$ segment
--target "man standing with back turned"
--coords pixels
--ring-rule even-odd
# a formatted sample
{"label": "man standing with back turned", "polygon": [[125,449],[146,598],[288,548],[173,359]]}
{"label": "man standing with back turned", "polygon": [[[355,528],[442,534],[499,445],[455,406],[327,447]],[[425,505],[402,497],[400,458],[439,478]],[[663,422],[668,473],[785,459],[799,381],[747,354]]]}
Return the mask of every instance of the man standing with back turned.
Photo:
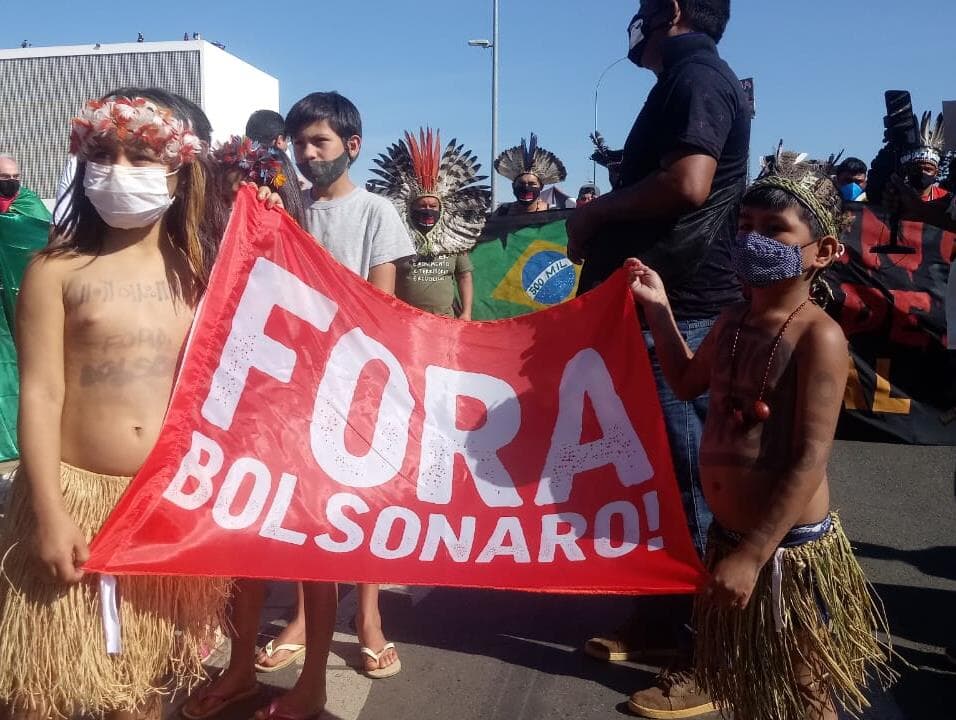
{"label": "man standing with back turned", "polygon": [[[737,76],[718,55],[717,48],[730,16],[730,0],[641,0],[639,11],[628,27],[631,61],[656,73],[657,80],[627,139],[615,190],[578,209],[568,221],[569,258],[584,265],[579,292],[587,292],[608,278],[631,255],[639,258],[662,275],[678,325],[692,351],[703,341],[724,306],[740,300],[740,288],[730,262],[729,249],[737,230],[737,213],[746,182],[751,120],[748,103]],[[659,676],[653,687],[634,693],[628,704],[632,711],[650,718],[687,718],[713,711],[711,700],[698,689],[690,671],[691,642],[682,629],[690,619],[692,597],[641,598],[631,619],[615,633],[589,640],[585,649],[590,656],[609,661],[670,656],[679,648],[676,666]],[[711,517],[701,491],[698,470],[698,450],[707,404],[706,395],[691,403],[678,400],[664,382],[650,333],[645,333],[669,437],[675,468],[694,544],[702,554]]]}

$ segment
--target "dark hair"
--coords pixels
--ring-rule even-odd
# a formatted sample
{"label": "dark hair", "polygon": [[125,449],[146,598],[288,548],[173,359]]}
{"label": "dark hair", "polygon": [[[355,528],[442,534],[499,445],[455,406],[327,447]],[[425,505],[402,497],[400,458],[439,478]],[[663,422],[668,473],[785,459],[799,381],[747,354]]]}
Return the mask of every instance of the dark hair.
{"label": "dark hair", "polygon": [[715,43],[719,43],[723,36],[730,17],[730,0],[678,0],[678,4],[689,25],[698,31],[706,34],[712,38]]}
{"label": "dark hair", "polygon": [[854,175],[864,174],[867,173],[867,166],[861,159],[854,157],[847,157],[836,169],[836,175],[845,174],[843,173]]}
{"label": "dark hair", "polygon": [[119,97],[143,97],[169,109],[177,116],[189,122],[192,130],[205,144],[211,144],[212,138],[212,128],[207,116],[199,106],[178,94],[154,87],[141,88],[129,86],[115,89],[105,94],[104,99]]}
{"label": "dark hair", "polygon": [[792,208],[798,210],[800,219],[808,225],[811,235],[815,239],[823,238],[827,233],[821,224],[809,209],[804,205],[792,194],[782,189],[774,187],[758,186],[747,191],[741,201],[741,206],[755,207],[770,210],[780,211]]}
{"label": "dark hair", "polygon": [[284,208],[300,227],[305,228],[305,204],[303,200],[303,194],[299,186],[299,181],[295,166],[284,152],[274,151],[282,165],[285,182],[281,187],[273,188],[282,200]]}
{"label": "dark hair", "polygon": [[[184,293],[201,292],[205,287],[226,226],[228,214],[217,188],[214,169],[207,157],[198,157],[192,162],[180,167],[175,199],[166,214],[166,224],[173,244],[187,255],[193,288],[180,288]],[[86,161],[79,161],[70,189],[57,201],[57,209],[64,203],[61,220],[51,227],[49,245],[39,254],[56,255],[72,253],[97,256],[101,251],[106,225],[86,195],[84,188]],[[211,127],[199,107],[179,96],[156,88],[126,87],[104,96],[104,100],[114,97],[142,97],[168,109],[179,119],[193,124],[196,118],[192,113],[197,111],[207,130]],[[202,131],[193,126],[198,137]]]}
{"label": "dark hair", "polygon": [[279,136],[286,135],[284,118],[275,111],[262,109],[253,112],[248,119],[245,129],[245,135],[265,146],[272,146]]}
{"label": "dark hair", "polygon": [[344,142],[353,136],[362,136],[362,123],[359,111],[351,101],[337,92],[318,92],[310,94],[298,101],[290,110],[285,119],[285,128],[289,135],[293,137],[309,125],[316,122],[327,121],[331,128]]}

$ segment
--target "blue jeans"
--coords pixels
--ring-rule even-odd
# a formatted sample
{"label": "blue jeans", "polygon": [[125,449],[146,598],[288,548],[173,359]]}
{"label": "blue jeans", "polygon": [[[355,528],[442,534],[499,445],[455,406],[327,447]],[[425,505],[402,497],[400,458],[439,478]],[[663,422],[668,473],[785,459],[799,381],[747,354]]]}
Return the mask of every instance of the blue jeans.
{"label": "blue jeans", "polygon": [[[656,383],[670,445],[676,477],[693,542],[699,554],[703,557],[709,527],[713,518],[702,491],[698,465],[700,444],[708,405],[709,395],[705,394],[690,402],[682,401],[675,396],[665,379],[657,358],[654,341],[650,331],[644,331],[644,338],[647,346]],[[697,320],[677,321],[678,328],[691,350],[696,351],[716,322],[716,318]]]}

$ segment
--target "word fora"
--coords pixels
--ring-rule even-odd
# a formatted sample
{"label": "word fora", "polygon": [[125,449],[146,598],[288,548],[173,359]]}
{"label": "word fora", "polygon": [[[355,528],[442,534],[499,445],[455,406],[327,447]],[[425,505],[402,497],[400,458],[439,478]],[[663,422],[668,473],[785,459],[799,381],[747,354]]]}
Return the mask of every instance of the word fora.
{"label": "word fora", "polygon": [[[497,452],[515,440],[522,422],[517,393],[507,382],[494,376],[431,365],[426,367],[422,407],[417,409],[402,365],[391,351],[356,327],[341,335],[331,349],[316,392],[309,440],[316,465],[345,491],[331,495],[325,509],[328,522],[347,539],[335,542],[326,533],[313,538],[320,547],[331,552],[350,552],[364,541],[364,530],[342,512],[346,508],[357,514],[369,512],[368,502],[348,489],[372,489],[394,481],[405,462],[413,413],[424,413],[415,491],[418,502],[438,506],[451,505],[455,459],[462,457],[486,508],[520,508],[524,502]],[[587,347],[567,362],[558,389],[558,413],[533,503],[541,508],[569,501],[575,475],[610,465],[625,489],[649,481],[655,474],[599,352]],[[282,267],[260,257],[252,268],[200,414],[208,424],[229,432],[252,368],[282,383],[290,383],[297,361],[296,351],[264,333],[276,306],[327,333],[338,311],[336,303]],[[193,431],[192,444],[162,497],[185,510],[198,510],[213,500],[213,520],[225,530],[244,530],[261,523],[259,535],[284,542],[304,545],[307,533],[283,526],[295,498],[296,476],[283,471],[274,490],[272,472],[259,458],[239,457],[227,468],[222,448],[204,434]],[[388,370],[368,453],[356,456],[345,446],[349,412],[363,371],[370,362],[381,362]],[[388,507],[379,513],[369,546],[380,557],[404,557],[413,552],[422,533],[422,520],[408,508]],[[608,541],[594,544],[611,555],[635,548],[641,530],[636,505],[619,501],[606,504],[595,516],[595,536]],[[541,559],[560,546],[569,558],[581,554],[572,539],[586,532],[585,518],[572,512],[541,516]],[[462,544],[460,536],[474,535],[474,518],[461,517],[461,534],[456,536],[444,515],[436,513],[427,517],[422,559],[432,556],[439,540],[470,557],[471,541]],[[523,557],[529,552],[517,517],[501,517],[479,558],[501,554]],[[484,406],[488,420],[478,428],[463,430],[457,424],[458,398],[468,398]],[[603,434],[595,441],[581,442],[586,399]],[[645,521],[651,534],[658,529],[657,493],[644,493]],[[387,546],[397,523],[402,525],[397,549]],[[617,544],[610,543],[611,524],[623,531]],[[654,537],[645,544],[660,549],[664,540]],[[239,497],[245,498],[240,509],[233,507]]]}

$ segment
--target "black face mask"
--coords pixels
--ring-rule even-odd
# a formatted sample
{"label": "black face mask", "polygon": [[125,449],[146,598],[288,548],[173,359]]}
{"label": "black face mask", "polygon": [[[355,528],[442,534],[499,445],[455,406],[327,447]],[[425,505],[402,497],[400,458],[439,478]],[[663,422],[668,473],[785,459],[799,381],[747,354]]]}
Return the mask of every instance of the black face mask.
{"label": "black face mask", "polygon": [[937,183],[938,179],[937,175],[933,175],[924,173],[920,173],[910,176],[909,181],[913,188],[919,191],[924,192]]}
{"label": "black face mask", "polygon": [[642,63],[644,53],[650,38],[654,33],[662,29],[670,27],[673,23],[673,18],[654,25],[649,24],[650,17],[643,17],[637,13],[628,25],[629,47],[628,58],[631,62],[640,67],[644,67]]}
{"label": "black face mask", "polygon": [[440,217],[441,211],[436,209],[426,208],[411,211],[412,222],[421,232],[426,233],[434,228],[437,224]]}
{"label": "black face mask", "polygon": [[514,186],[514,193],[518,202],[524,205],[529,205],[535,202],[539,197],[541,193],[541,188],[535,185],[524,183],[516,183]]}
{"label": "black face mask", "polygon": [[350,163],[350,158],[347,148],[339,158],[330,161],[312,160],[306,163],[297,163],[297,166],[302,173],[315,187],[328,188],[346,172]]}
{"label": "black face mask", "polygon": [[21,186],[20,180],[14,179],[5,179],[0,181],[0,197],[9,198],[15,197],[18,193]]}

